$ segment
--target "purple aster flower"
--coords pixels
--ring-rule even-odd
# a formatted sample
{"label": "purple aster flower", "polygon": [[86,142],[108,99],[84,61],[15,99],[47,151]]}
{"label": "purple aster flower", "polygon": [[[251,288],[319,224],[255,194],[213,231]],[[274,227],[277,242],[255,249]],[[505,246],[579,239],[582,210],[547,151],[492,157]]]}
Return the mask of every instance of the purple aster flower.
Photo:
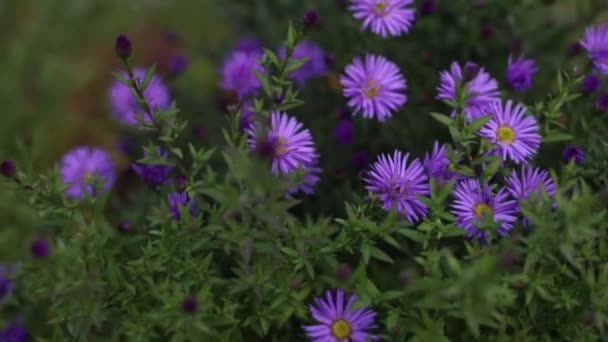
{"label": "purple aster flower", "polygon": [[399,214],[405,216],[409,222],[413,223],[426,216],[428,212],[426,205],[418,199],[418,196],[428,196],[430,193],[428,179],[425,173],[422,165],[418,159],[413,159],[408,166],[409,153],[404,155],[399,151],[395,151],[392,156],[388,155],[381,155],[377,161],[373,164],[371,170],[363,179],[367,184],[365,188],[378,198],[382,204],[384,210],[388,211],[394,208]]}
{"label": "purple aster flower", "polygon": [[334,137],[337,142],[344,145],[349,145],[353,143],[354,137],[354,126],[350,120],[344,119],[339,122],[334,129]]}
{"label": "purple aster flower", "polygon": [[381,123],[392,116],[392,112],[397,111],[407,100],[405,93],[407,86],[406,81],[395,64],[382,56],[377,56],[368,54],[363,61],[361,58],[355,58],[352,64],[348,65],[345,70],[345,74],[340,76],[340,83],[344,89],[342,94],[349,99],[348,105],[354,110],[353,114],[355,115],[362,111],[363,118],[376,118]]}
{"label": "purple aster flower", "polygon": [[445,144],[441,145],[436,141],[433,146],[431,153],[427,153],[423,161],[423,165],[427,174],[436,181],[441,184],[446,184],[455,177],[457,177],[455,173],[448,170],[449,164],[450,166],[450,161],[447,156],[447,145]]}
{"label": "purple aster flower", "polygon": [[357,301],[357,296],[353,295],[345,298],[345,294],[342,290],[326,291],[325,298],[319,297],[315,298],[314,304],[309,307],[312,316],[316,324],[303,327],[309,339],[314,342],[340,342],[349,341],[356,342],[375,341],[379,338],[367,331],[376,327],[375,320],[376,313],[372,310],[364,307],[356,309],[352,308],[353,304]]}
{"label": "purple aster flower", "polygon": [[[289,75],[289,77],[297,82],[302,88],[304,85],[306,80],[313,78],[325,76],[328,72],[328,67],[325,61],[325,53],[322,48],[312,41],[307,40],[302,42],[295,47],[292,53],[292,60],[298,60],[308,58],[306,62],[296,70]],[[278,52],[279,58],[284,59],[286,58],[286,50],[283,45]]]}
{"label": "purple aster flower", "polygon": [[264,69],[260,62],[262,55],[262,51],[245,52],[238,50],[230,54],[225,60],[220,72],[221,76],[220,87],[225,90],[234,91],[240,100],[250,95],[254,95],[261,86],[254,72],[255,71],[263,73]]}
{"label": "purple aster flower", "polygon": [[[61,162],[60,173],[63,181],[67,186],[65,192],[68,197],[75,199],[80,199],[85,196],[85,192],[92,196],[96,195],[100,192],[105,192],[111,187],[115,179],[114,165],[109,156],[106,152],[99,148],[82,147],[78,147],[71,150],[64,155]],[[93,188],[93,183],[97,183],[98,187]]]}
{"label": "purple aster flower", "polygon": [[605,94],[600,94],[597,98],[595,104],[596,109],[599,111],[605,112],[608,111],[608,94],[607,94],[603,93]]}
{"label": "purple aster flower", "polygon": [[360,170],[367,168],[370,162],[370,158],[368,153],[364,150],[360,150],[355,153],[351,156],[351,161],[355,169],[359,171]]}
{"label": "purple aster flower", "polygon": [[[144,183],[153,188],[157,189],[163,184],[167,181],[169,175],[173,168],[173,165],[141,164],[137,163],[133,163],[131,167]],[[163,159],[168,159],[168,153],[157,148],[156,154]],[[147,153],[144,154],[147,156]]]}
{"label": "purple aster flower", "polygon": [[506,236],[513,227],[513,223],[516,221],[517,207],[517,202],[509,198],[509,192],[505,189],[500,189],[495,196],[487,183],[481,186],[478,180],[468,179],[458,183],[454,191],[454,199],[451,212],[455,215],[458,226],[466,230],[469,238],[477,237],[485,241],[486,233],[479,229],[484,219],[489,216],[493,222],[500,224],[497,230],[498,235],[502,236]]}
{"label": "purple aster flower", "polygon": [[591,73],[584,78],[581,83],[581,90],[586,94],[591,94],[599,90],[601,86],[601,80],[595,73]]}
{"label": "purple aster flower", "polygon": [[179,192],[174,192],[172,193],[168,193],[167,196],[169,210],[172,214],[175,221],[180,221],[181,217],[180,210],[181,207],[189,206],[189,212],[192,217],[197,216],[196,201],[193,197],[191,200],[186,192],[177,193]]}
{"label": "purple aster flower", "polygon": [[[464,73],[459,63],[453,62],[449,71],[442,71],[440,74],[441,83],[437,88],[438,94],[437,99],[456,102],[458,99],[457,91],[460,86],[465,87],[466,95],[465,107],[463,113],[468,120],[472,120],[484,116],[490,103],[500,100],[500,94],[497,81],[490,76],[484,69],[471,62],[466,62],[464,69]],[[451,115],[456,115],[455,110]]]}
{"label": "purple aster flower", "polygon": [[584,155],[585,157],[584,151],[580,148],[571,144],[564,149],[562,155],[562,159],[563,163],[568,164],[573,161],[575,165],[582,165],[584,161]]}
{"label": "purple aster flower", "polygon": [[255,52],[256,53],[261,51],[262,49],[262,45],[258,38],[247,36],[242,38],[237,42],[237,43],[235,47],[235,51],[239,51],[247,53]]}
{"label": "purple aster flower", "polygon": [[516,60],[510,55],[508,59],[508,65],[506,69],[505,76],[506,81],[510,88],[517,92],[522,92],[528,90],[532,85],[532,77],[538,70],[535,61],[531,59],[524,59],[523,55]]}
{"label": "purple aster flower", "polygon": [[[138,123],[135,115],[140,115],[144,123],[151,124],[151,118],[139,106],[130,88],[116,79],[110,88],[111,107],[115,117],[125,124],[133,126]],[[152,111],[154,113],[160,110],[164,110],[168,108],[170,104],[170,95],[169,90],[163,82],[158,76],[152,76],[151,80],[143,92],[145,100]],[[133,72],[135,79],[140,84],[143,82],[147,71],[143,68],[136,68]],[[121,72],[121,76],[128,80],[128,76],[125,72]]]}
{"label": "purple aster flower", "polygon": [[586,29],[584,36],[580,43],[587,51],[590,59],[591,59],[594,65],[599,71],[605,75],[608,75],[608,25],[598,25],[596,26],[591,26]]}
{"label": "purple aster flower", "polygon": [[16,271],[16,265],[9,266],[0,263],[0,303],[1,303],[8,298],[14,287],[13,281],[12,281],[11,277]]}
{"label": "purple aster flower", "polygon": [[519,174],[514,171],[506,180],[507,189],[513,198],[517,200],[527,199],[532,195],[539,195],[543,189],[549,196],[553,196],[555,193],[556,187],[548,172],[537,168],[533,169],[530,167],[523,167]]}
{"label": "purple aster flower", "polygon": [[309,130],[304,128],[302,124],[295,119],[282,112],[273,112],[271,115],[271,124],[268,132],[261,142],[257,142],[258,137],[256,132],[259,127],[254,127],[248,131],[249,135],[248,142],[251,150],[258,150],[272,159],[272,171],[276,174],[288,174],[301,167],[306,167],[312,164],[315,158],[316,152],[313,144],[313,140]]}
{"label": "purple aster flower", "polygon": [[510,100],[503,106],[502,102],[495,102],[490,105],[489,111],[493,116],[491,120],[479,131],[479,135],[485,138],[495,145],[495,149],[491,152],[500,156],[504,160],[510,159],[519,164],[529,160],[536,154],[540,146],[541,140],[541,136],[539,133],[539,127],[534,117],[526,114],[527,108],[519,104],[513,106],[513,101]]}
{"label": "purple aster flower", "polygon": [[399,36],[408,33],[415,19],[415,10],[408,6],[413,5],[413,0],[351,0],[351,5],[348,9],[353,13],[353,17],[363,21],[362,30],[370,28],[372,32],[379,35],[383,38],[390,36]]}
{"label": "purple aster flower", "polygon": [[24,342],[27,340],[28,334],[22,324],[21,319],[7,325],[4,329],[0,330],[0,342]]}
{"label": "purple aster flower", "polygon": [[306,194],[312,194],[314,186],[318,183],[320,179],[321,169],[318,165],[319,155],[315,154],[312,161],[303,167],[305,173],[299,183],[291,189],[288,190],[287,194],[290,195],[298,192],[302,192]]}

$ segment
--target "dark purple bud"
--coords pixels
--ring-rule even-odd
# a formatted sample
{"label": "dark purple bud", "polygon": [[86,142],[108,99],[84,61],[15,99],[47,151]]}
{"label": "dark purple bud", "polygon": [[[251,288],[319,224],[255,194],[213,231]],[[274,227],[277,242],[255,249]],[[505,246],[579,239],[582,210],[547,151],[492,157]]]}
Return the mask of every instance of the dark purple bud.
{"label": "dark purple bud", "polygon": [[583,51],[583,47],[577,42],[575,42],[570,45],[568,49],[568,53],[570,56],[574,56],[578,55]]}
{"label": "dark purple bud", "polygon": [[188,183],[188,177],[184,175],[178,175],[174,180],[174,185],[177,192],[183,192],[186,190]]}
{"label": "dark purple bud", "polygon": [[199,123],[195,124],[194,123],[192,130],[192,135],[195,140],[200,142],[204,140],[206,136],[206,131],[203,125]]}
{"label": "dark purple bud", "polygon": [[349,145],[353,143],[354,137],[354,126],[349,119],[344,119],[337,124],[333,132],[335,140],[339,143],[345,145]]}
{"label": "dark purple bud", "polygon": [[284,96],[282,95],[276,95],[273,100],[273,102],[277,105],[278,105],[282,104],[284,100]]}
{"label": "dark purple bud", "polygon": [[43,259],[47,257],[50,253],[50,247],[48,241],[44,239],[40,238],[35,238],[32,242],[30,246],[30,251],[33,257],[37,259]]}
{"label": "dark purple bud", "polygon": [[180,74],[185,71],[185,70],[188,66],[188,60],[186,56],[182,54],[179,54],[172,57],[169,63],[169,67],[170,71],[173,75],[177,75]]}
{"label": "dark purple bud", "polygon": [[350,118],[352,115],[349,109],[345,107],[338,107],[335,112],[337,117],[340,119],[343,119]]}
{"label": "dark purple bud", "polygon": [[312,28],[316,27],[320,24],[321,20],[321,16],[317,10],[311,9],[313,10],[307,10],[304,15],[303,18],[303,24],[304,24],[306,28]]}
{"label": "dark purple bud", "polygon": [[7,325],[4,329],[0,331],[0,341],[5,342],[23,342],[27,341],[28,337],[28,333],[27,332],[20,321],[18,321]]}
{"label": "dark purple bud", "polygon": [[522,47],[522,43],[520,39],[514,38],[513,38],[510,43],[509,45],[509,49],[512,54],[519,54],[521,51]]}
{"label": "dark purple bud", "polygon": [[12,290],[13,286],[13,282],[3,270],[5,267],[4,265],[0,264],[0,303],[7,297]]}
{"label": "dark purple bud", "polygon": [[434,63],[435,59],[435,57],[433,53],[429,51],[426,51],[423,56],[422,60],[424,64],[431,65]]}
{"label": "dark purple bud", "polygon": [[463,81],[465,82],[469,82],[475,78],[479,73],[481,69],[481,68],[478,64],[471,62],[467,62],[465,65],[463,73]]}
{"label": "dark purple bud", "polygon": [[337,266],[336,271],[336,276],[340,281],[345,282],[349,280],[352,274],[352,269],[350,265],[343,263],[342,263]]}
{"label": "dark purple bud", "polygon": [[10,178],[14,176],[16,172],[16,166],[13,160],[5,160],[1,163],[0,167],[2,175],[8,178]]}
{"label": "dark purple bud", "polygon": [[599,77],[595,74],[594,75],[593,73],[588,75],[582,80],[581,85],[581,91],[586,94],[591,94],[597,91],[601,86],[601,81]]}
{"label": "dark purple bud", "polygon": [[363,150],[359,150],[351,158],[354,168],[359,171],[364,169],[369,165],[370,161],[370,160],[369,156],[367,152]]}
{"label": "dark purple bud", "polygon": [[568,145],[563,151],[562,155],[562,159],[563,163],[568,164],[572,161],[577,165],[581,165],[584,161],[584,151],[580,148],[576,146],[572,145]]}
{"label": "dark purple bud", "polygon": [[405,286],[412,284],[415,280],[416,278],[416,274],[415,272],[410,270],[407,270],[400,273],[400,279]]}
{"label": "dark purple bud", "polygon": [[481,29],[481,36],[482,38],[487,40],[493,38],[495,31],[493,26],[489,25],[483,25]]}
{"label": "dark purple bud", "polygon": [[125,221],[122,221],[118,223],[117,228],[119,232],[124,233],[130,233],[132,230],[132,226],[129,222]]}
{"label": "dark purple bud", "polygon": [[336,61],[335,55],[332,53],[327,53],[324,57],[324,61],[328,68],[329,66],[330,68],[335,65]]}
{"label": "dark purple bud", "polygon": [[116,54],[119,58],[126,59],[130,57],[132,53],[132,47],[131,42],[127,36],[123,34],[121,34],[116,38],[115,49]]}
{"label": "dark purple bud", "polygon": [[423,0],[419,8],[419,10],[420,14],[424,16],[431,15],[435,12],[436,8],[436,4],[434,0]]}
{"label": "dark purple bud", "polygon": [[513,252],[509,251],[505,251],[500,255],[499,260],[499,265],[502,270],[507,272],[511,272],[515,270],[519,264],[520,263],[520,259],[519,255]]}
{"label": "dark purple bud", "polygon": [[187,297],[183,299],[181,306],[183,312],[187,314],[193,315],[194,314],[198,311],[198,303],[195,297],[193,296],[187,296]]}
{"label": "dark purple bud", "polygon": [[598,96],[595,103],[595,106],[598,111],[604,112],[608,111],[608,94],[604,93]]}

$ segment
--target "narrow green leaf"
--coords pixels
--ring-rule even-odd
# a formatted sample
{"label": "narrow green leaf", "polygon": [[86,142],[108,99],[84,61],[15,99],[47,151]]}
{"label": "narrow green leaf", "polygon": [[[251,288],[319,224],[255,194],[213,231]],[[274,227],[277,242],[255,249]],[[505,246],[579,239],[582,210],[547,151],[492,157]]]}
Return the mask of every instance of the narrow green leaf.
{"label": "narrow green leaf", "polygon": [[434,112],[429,114],[434,118],[434,119],[443,124],[447,126],[451,126],[453,124],[454,120],[451,118],[443,114]]}

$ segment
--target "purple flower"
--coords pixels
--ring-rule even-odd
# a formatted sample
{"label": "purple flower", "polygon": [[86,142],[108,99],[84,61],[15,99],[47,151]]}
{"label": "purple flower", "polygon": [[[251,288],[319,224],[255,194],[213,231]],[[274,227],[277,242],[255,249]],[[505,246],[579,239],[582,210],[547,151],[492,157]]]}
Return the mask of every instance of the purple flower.
{"label": "purple flower", "polygon": [[325,298],[319,297],[315,298],[314,304],[309,307],[312,316],[317,324],[304,326],[303,327],[309,339],[314,342],[340,342],[349,341],[356,342],[375,341],[379,338],[367,331],[376,327],[375,320],[376,312],[365,307],[354,309],[352,307],[357,300],[356,294],[346,298],[343,290],[326,291]]}
{"label": "purple flower", "polygon": [[[171,165],[143,164],[133,163],[132,168],[134,171],[140,178],[143,182],[152,188],[157,189],[163,184],[167,181],[169,175],[173,168],[174,167]],[[163,159],[168,159],[168,153],[157,148],[156,154]],[[147,153],[144,154],[147,156]]]}
{"label": "purple flower", "polygon": [[[114,165],[109,156],[106,152],[98,148],[82,147],[78,147],[71,150],[64,155],[61,162],[60,173],[63,181],[67,186],[65,192],[68,197],[75,199],[80,199],[85,196],[85,192],[92,196],[94,196],[101,192],[107,191],[112,185],[115,179]],[[94,190],[93,183],[98,185]]]}
{"label": "purple flower", "polygon": [[[497,81],[490,76],[484,69],[471,62],[466,62],[464,69],[464,73],[459,63],[453,62],[449,71],[442,71],[440,74],[441,83],[437,88],[438,94],[437,99],[455,102],[458,100],[458,91],[459,87],[465,87],[466,95],[465,107],[463,111],[464,116],[469,120],[477,119],[485,115],[488,107],[491,103],[500,100],[500,94]],[[456,115],[455,111],[451,114]]]}
{"label": "purple flower", "polygon": [[303,165],[304,174],[300,181],[292,188],[287,191],[287,194],[290,195],[298,192],[302,192],[306,194],[312,194],[314,186],[318,183],[320,179],[321,169],[318,165],[319,155],[315,154],[312,161],[304,166]]}
{"label": "purple flower", "polygon": [[568,145],[563,151],[562,156],[562,160],[564,164],[568,164],[573,161],[575,165],[582,165],[584,161],[584,155],[585,157],[584,151],[580,148],[576,146],[572,145]]}
{"label": "purple flower", "polygon": [[345,70],[345,74],[340,76],[340,83],[344,89],[342,94],[349,99],[348,104],[353,110],[353,116],[361,112],[364,118],[376,118],[381,123],[392,116],[392,112],[397,111],[407,100],[405,93],[407,86],[406,81],[395,64],[382,56],[377,56],[368,54],[363,61],[361,58],[355,58],[352,64],[348,65]]}
{"label": "purple flower", "polygon": [[[302,88],[308,79],[325,76],[328,72],[328,68],[325,59],[325,54],[322,48],[312,41],[307,40],[297,45],[293,50],[291,60],[298,60],[306,58],[308,59],[303,65],[289,75],[289,77],[297,82]],[[284,46],[279,49],[278,54],[279,58],[284,59],[286,58],[286,50]]]}
{"label": "purple flower", "polygon": [[185,192],[178,193],[178,192],[167,193],[167,197],[169,210],[172,213],[174,220],[179,221],[181,220],[180,208],[184,207],[189,205],[189,212],[192,217],[197,216],[196,201],[194,198],[189,200],[189,195]]}
{"label": "purple flower", "polygon": [[510,88],[517,92],[522,92],[528,90],[532,85],[532,77],[538,70],[535,61],[531,59],[524,59],[523,55],[516,60],[510,55],[508,59],[508,65],[506,69],[505,76],[506,81]]}
{"label": "purple flower", "polygon": [[[273,112],[271,115],[271,125],[265,137],[257,137],[258,126],[248,130],[249,135],[248,142],[251,150],[258,150],[272,159],[272,171],[276,174],[282,175],[290,173],[299,168],[310,166],[315,160],[316,151],[313,145],[313,140],[309,130],[304,128],[302,124],[295,119],[282,112]],[[258,144],[257,139],[260,138],[264,139]]]}
{"label": "purple flower", "polygon": [[505,189],[500,189],[495,196],[487,183],[481,186],[478,180],[468,179],[458,183],[454,191],[454,199],[451,212],[456,218],[457,225],[467,231],[467,238],[477,237],[484,241],[487,233],[479,229],[482,222],[488,217],[494,222],[499,225],[497,231],[498,235],[502,236],[506,236],[513,227],[513,223],[516,221],[517,207],[517,202],[509,198],[509,192]]}
{"label": "purple flower", "polygon": [[334,129],[334,137],[337,142],[344,145],[349,145],[353,143],[354,137],[354,126],[350,120],[344,119],[339,122]]}
{"label": "purple flower", "polygon": [[596,109],[599,111],[605,112],[608,111],[608,94],[607,94],[603,93],[605,94],[600,94],[597,98],[595,104]]}
{"label": "purple flower", "polygon": [[8,324],[4,329],[0,330],[0,342],[24,342],[27,340],[28,334],[22,324],[21,320]]}
{"label": "purple flower", "polygon": [[512,172],[510,176],[506,180],[507,189],[513,198],[517,200],[527,199],[533,195],[537,196],[541,193],[542,189],[551,197],[555,194],[556,187],[548,172],[537,168],[533,169],[530,167],[523,167],[519,174],[515,171]]}
{"label": "purple flower", "polygon": [[260,52],[262,49],[262,45],[258,38],[248,36],[240,39],[237,43],[234,51],[239,51],[247,53],[255,52],[256,53]]}
{"label": "purple flower", "polygon": [[425,204],[418,199],[418,196],[428,196],[430,192],[428,182],[428,178],[425,173],[422,165],[418,159],[413,159],[408,166],[409,153],[404,155],[399,151],[394,151],[393,155],[381,155],[377,161],[373,164],[371,170],[363,179],[367,184],[365,188],[378,198],[382,204],[384,210],[389,211],[394,208],[399,214],[407,218],[409,222],[414,223],[427,215],[428,210]]}
{"label": "purple flower", "polygon": [[584,78],[581,83],[581,90],[586,94],[591,94],[599,90],[601,86],[601,80],[595,73],[591,73]]}
{"label": "purple flower", "polygon": [[435,179],[438,183],[442,184],[446,184],[455,177],[458,176],[453,172],[449,171],[448,168],[450,164],[450,161],[447,156],[447,144],[440,145],[436,140],[431,153],[427,153],[424,158],[423,163],[425,170],[429,177]]}
{"label": "purple flower", "polygon": [[0,263],[0,303],[7,299],[14,287],[13,280],[9,277],[16,272],[16,265],[9,266]]}
{"label": "purple flower", "polygon": [[599,25],[587,27],[583,38],[580,43],[587,51],[590,59],[591,59],[594,65],[599,71],[605,75],[608,75],[608,25]]}
{"label": "purple flower", "polygon": [[526,162],[536,154],[540,146],[541,140],[541,136],[539,133],[539,127],[534,117],[526,114],[527,108],[519,104],[513,106],[513,102],[510,100],[503,106],[502,102],[495,102],[490,105],[489,109],[489,113],[493,115],[492,119],[479,131],[479,135],[490,141],[496,148],[491,152],[500,156],[504,160],[512,160],[517,164]]}
{"label": "purple flower", "polygon": [[185,70],[188,66],[188,60],[186,56],[182,54],[179,54],[172,57],[169,63],[169,68],[171,73],[175,75],[180,74],[185,71]]}
{"label": "purple flower", "polygon": [[370,27],[372,32],[379,35],[383,38],[390,36],[399,36],[408,33],[415,19],[415,10],[408,7],[413,4],[413,0],[352,0],[349,9],[353,14],[353,18],[363,20],[362,31]]}
{"label": "purple flower", "polygon": [[[115,117],[125,124],[133,126],[138,123],[135,115],[140,115],[144,123],[151,124],[151,119],[137,103],[136,98],[133,94],[130,88],[116,79],[110,88],[111,107]],[[170,104],[170,95],[169,90],[163,82],[158,76],[152,76],[151,80],[143,92],[144,97],[153,114],[159,110],[164,110],[168,108]],[[143,82],[147,71],[142,68],[137,68],[133,71],[136,81],[140,84]],[[128,80],[128,76],[125,72],[121,72],[121,76]]]}
{"label": "purple flower", "polygon": [[256,93],[261,86],[253,71],[263,73],[264,69],[260,62],[262,55],[262,51],[245,52],[238,50],[231,53],[225,60],[220,72],[221,76],[220,87],[226,90],[234,91],[237,95],[239,99],[243,99],[248,96]]}

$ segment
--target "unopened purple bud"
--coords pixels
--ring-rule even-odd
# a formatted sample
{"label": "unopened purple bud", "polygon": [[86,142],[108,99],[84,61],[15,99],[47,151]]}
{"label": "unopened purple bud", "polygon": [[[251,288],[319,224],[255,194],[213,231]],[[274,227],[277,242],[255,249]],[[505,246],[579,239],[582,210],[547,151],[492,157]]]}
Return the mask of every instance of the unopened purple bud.
{"label": "unopened purple bud", "polygon": [[115,46],[115,50],[116,54],[119,58],[126,59],[130,57],[132,53],[132,47],[130,39],[126,36],[126,35],[122,34],[116,38]]}
{"label": "unopened purple bud", "polygon": [[576,146],[572,145],[568,145],[564,150],[562,155],[562,159],[563,163],[567,164],[571,162],[572,160],[577,165],[581,165],[584,161],[584,151],[580,148]]}
{"label": "unopened purple bud", "polygon": [[126,221],[121,221],[117,226],[118,231],[122,233],[128,233],[132,231],[132,227],[130,223]]}
{"label": "unopened purple bud", "polygon": [[171,73],[175,75],[182,74],[180,73],[184,72],[188,65],[188,60],[186,56],[181,54],[172,57],[170,61],[169,66]]}
{"label": "unopened purple bud", "polygon": [[14,176],[16,172],[16,167],[15,163],[11,160],[5,160],[1,163],[0,167],[2,175],[8,178],[10,178]]}
{"label": "unopened purple bud", "polygon": [[184,175],[178,175],[174,180],[174,185],[177,192],[183,192],[186,190],[188,183],[188,177]]}
{"label": "unopened purple bud", "polygon": [[352,269],[350,265],[343,263],[342,263],[337,266],[336,272],[336,276],[340,281],[345,282],[349,280],[352,274]]}
{"label": "unopened purple bud", "polygon": [[489,25],[484,25],[481,30],[481,37],[484,39],[489,39],[493,38],[494,34],[495,31],[493,26]]}
{"label": "unopened purple bud", "polygon": [[419,8],[419,11],[421,15],[431,15],[435,12],[436,8],[436,4],[434,0],[424,0],[421,4]]}
{"label": "unopened purple bud", "polygon": [[313,10],[310,10],[306,11],[303,17],[303,23],[307,28],[311,28],[315,27],[319,25],[321,20],[321,16],[317,10],[311,9]]}
{"label": "unopened purple bud", "polygon": [[597,110],[600,111],[604,112],[608,111],[608,94],[604,93],[602,94],[600,94],[596,100],[595,105]]}
{"label": "unopened purple bud", "polygon": [[198,310],[198,303],[195,297],[191,296],[189,296],[183,299],[181,307],[183,312],[190,315],[195,314]]}
{"label": "unopened purple bud", "polygon": [[37,259],[43,259],[47,257],[50,253],[50,248],[49,244],[47,240],[40,238],[38,238],[33,240],[30,246],[30,250],[33,257]]}
{"label": "unopened purple bud", "polygon": [[599,77],[595,74],[594,75],[593,73],[588,75],[582,80],[581,85],[581,89],[583,93],[587,94],[591,94],[597,91],[601,86],[601,81]]}

